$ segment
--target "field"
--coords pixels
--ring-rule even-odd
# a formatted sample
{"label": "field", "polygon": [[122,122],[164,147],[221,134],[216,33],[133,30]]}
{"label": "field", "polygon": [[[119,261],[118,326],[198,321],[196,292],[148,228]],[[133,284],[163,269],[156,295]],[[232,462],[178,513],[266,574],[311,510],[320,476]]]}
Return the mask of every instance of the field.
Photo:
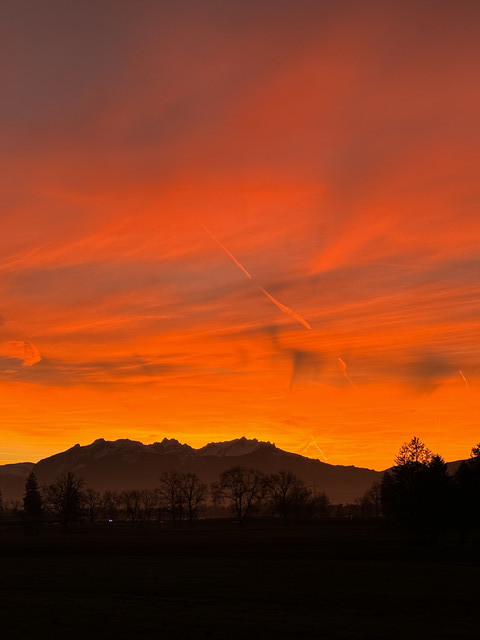
{"label": "field", "polygon": [[479,638],[477,610],[480,604],[480,545],[474,539],[461,549],[454,539],[432,547],[416,545],[388,529],[363,525],[349,521],[302,527],[253,523],[242,529],[226,521],[177,529],[118,527],[75,531],[64,535],[52,528],[32,537],[6,530],[0,534],[1,626],[5,638],[120,638],[153,637],[186,639],[257,638],[358,638],[370,639],[411,638]]}

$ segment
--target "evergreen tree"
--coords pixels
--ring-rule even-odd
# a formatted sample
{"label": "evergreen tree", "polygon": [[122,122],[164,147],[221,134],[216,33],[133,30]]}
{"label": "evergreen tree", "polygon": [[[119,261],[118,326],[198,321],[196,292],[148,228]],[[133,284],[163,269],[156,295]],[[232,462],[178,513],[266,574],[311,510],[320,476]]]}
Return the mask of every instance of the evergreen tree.
{"label": "evergreen tree", "polygon": [[25,492],[23,500],[23,511],[25,530],[29,533],[38,531],[41,522],[42,512],[42,500],[37,479],[34,473],[32,471],[27,478],[25,488]]}
{"label": "evergreen tree", "polygon": [[385,516],[393,518],[416,534],[417,539],[435,540],[445,527],[450,513],[451,495],[450,477],[447,472],[447,465],[440,456],[432,454],[420,440],[415,437],[408,443],[403,444],[395,460],[396,464],[392,469],[384,474],[381,486],[381,494],[382,510]]}
{"label": "evergreen tree", "polygon": [[455,474],[455,508],[456,522],[460,532],[462,542],[464,542],[469,529],[480,526],[480,443],[472,448],[470,459],[461,463]]}
{"label": "evergreen tree", "polygon": [[472,448],[470,457],[473,461],[479,463],[480,465],[480,443],[477,444],[477,445]]}

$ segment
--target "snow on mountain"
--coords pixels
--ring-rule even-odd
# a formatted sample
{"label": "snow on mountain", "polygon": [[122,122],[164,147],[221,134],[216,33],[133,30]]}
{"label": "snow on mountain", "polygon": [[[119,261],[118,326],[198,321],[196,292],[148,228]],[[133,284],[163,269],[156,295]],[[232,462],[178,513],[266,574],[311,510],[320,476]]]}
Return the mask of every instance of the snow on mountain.
{"label": "snow on mountain", "polygon": [[162,453],[193,453],[194,449],[186,444],[182,444],[177,440],[173,438],[171,439],[164,438],[161,442],[156,442],[151,445],[146,445],[151,449],[157,452]]}
{"label": "snow on mountain", "polygon": [[266,445],[275,446],[270,443],[261,442],[256,439],[250,440],[242,436],[241,438],[222,442],[211,442],[197,450],[197,454],[203,456],[211,456],[230,457],[246,455],[250,454],[262,447]]}
{"label": "snow on mountain", "polygon": [[83,454],[91,457],[94,461],[113,454],[130,456],[135,452],[139,452],[143,449],[144,445],[140,442],[127,439],[119,439],[115,441],[107,441],[102,438],[100,438],[83,448]]}
{"label": "snow on mountain", "polygon": [[[290,470],[301,478],[312,490],[325,491],[333,502],[348,502],[360,497],[373,483],[381,477],[381,473],[371,470],[352,467],[335,466],[280,449],[271,443],[243,437],[233,440],[221,442],[211,442],[203,447],[195,449],[174,439],[166,439],[149,445],[127,439],[110,441],[100,438],[85,446],[76,445],[65,451],[43,459],[35,465],[34,471],[41,485],[50,483],[63,473],[71,472],[83,479],[86,485],[99,491],[133,489],[156,488],[161,474],[166,471],[177,471],[181,473],[194,473],[207,485],[216,481],[225,470],[237,465],[258,469],[266,474],[275,473],[282,469]],[[14,487],[17,498],[23,490],[24,480],[20,477]],[[5,497],[13,492],[0,477],[0,487]]]}

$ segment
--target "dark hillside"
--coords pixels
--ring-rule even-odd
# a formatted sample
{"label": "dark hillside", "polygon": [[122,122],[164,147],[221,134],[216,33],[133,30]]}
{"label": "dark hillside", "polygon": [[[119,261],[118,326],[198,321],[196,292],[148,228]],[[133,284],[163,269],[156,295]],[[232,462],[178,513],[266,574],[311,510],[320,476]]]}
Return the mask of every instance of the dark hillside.
{"label": "dark hillside", "polygon": [[40,483],[50,482],[61,473],[71,471],[85,480],[87,485],[102,491],[107,489],[116,490],[138,488],[154,488],[158,483],[158,477],[164,470],[175,470],[195,473],[207,484],[217,480],[220,474],[227,469],[237,465],[256,468],[265,473],[276,472],[280,469],[288,469],[303,479],[310,488],[317,492],[325,491],[332,502],[351,502],[362,495],[382,473],[367,469],[331,465],[281,450],[272,444],[243,438],[229,443],[212,443],[201,449],[196,450],[175,440],[166,440],[150,445],[128,440],[107,441],[100,439],[85,447],[77,445],[66,451],[42,460],[35,465],[35,471]]}

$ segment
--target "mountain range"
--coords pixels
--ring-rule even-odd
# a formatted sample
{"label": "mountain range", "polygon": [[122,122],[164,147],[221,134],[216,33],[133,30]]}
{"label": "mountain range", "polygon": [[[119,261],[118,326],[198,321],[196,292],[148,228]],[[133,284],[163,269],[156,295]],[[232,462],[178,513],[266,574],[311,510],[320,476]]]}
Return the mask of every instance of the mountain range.
{"label": "mountain range", "polygon": [[[197,473],[202,482],[209,484],[217,480],[222,472],[234,466],[241,466],[258,469],[267,474],[283,469],[290,470],[302,479],[311,490],[317,493],[325,492],[333,503],[349,503],[362,496],[374,482],[381,479],[383,472],[352,466],[333,465],[280,449],[271,443],[243,437],[225,442],[212,442],[201,448],[195,449],[174,439],[165,438],[160,442],[147,445],[127,439],[108,441],[101,438],[86,446],[76,445],[65,451],[43,459],[36,463],[7,464],[0,466],[0,488],[4,500],[22,500],[26,478],[32,469],[41,485],[52,482],[62,473],[71,472],[85,480],[86,485],[100,491],[113,490],[155,488],[158,484],[159,475],[166,470]],[[449,463],[454,470],[458,463]]]}

